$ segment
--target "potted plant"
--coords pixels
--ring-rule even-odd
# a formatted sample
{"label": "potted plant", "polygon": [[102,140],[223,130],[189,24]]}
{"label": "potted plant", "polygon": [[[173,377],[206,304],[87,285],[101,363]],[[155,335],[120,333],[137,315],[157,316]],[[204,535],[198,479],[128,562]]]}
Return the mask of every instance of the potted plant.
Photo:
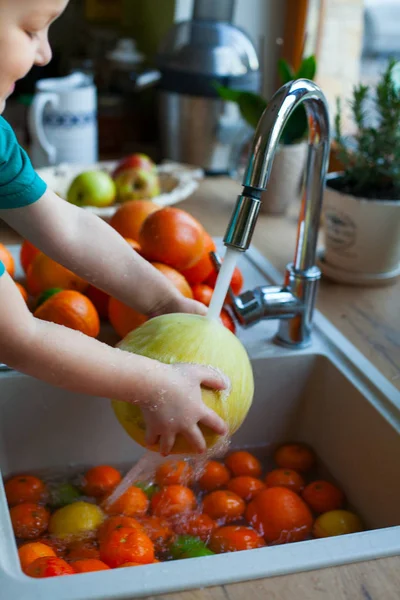
{"label": "potted plant", "polygon": [[[302,179],[307,150],[306,138],[308,130],[308,123],[304,107],[300,106],[294,112],[285,126],[275,158],[267,191],[263,192],[261,210],[270,214],[284,214],[293,200],[300,199]],[[237,103],[243,118],[250,127],[253,133],[268,102],[262,96],[249,92],[235,90],[221,86],[217,86],[217,90],[223,99]],[[314,79],[316,70],[316,63],[314,55],[304,59],[296,73],[284,59],[280,59],[278,63],[278,72],[281,85],[300,78]]]}
{"label": "potted plant", "polygon": [[360,85],[354,88],[350,105],[356,133],[345,137],[342,131],[342,110],[340,100],[337,101],[337,111],[335,119],[336,154],[343,167],[343,172],[329,173],[324,198],[324,223],[326,243],[324,261],[328,271],[330,266],[337,272],[333,277],[355,283],[376,283],[393,280],[400,272],[400,89],[395,80],[395,69],[400,63],[390,60],[371,97],[369,86]]}

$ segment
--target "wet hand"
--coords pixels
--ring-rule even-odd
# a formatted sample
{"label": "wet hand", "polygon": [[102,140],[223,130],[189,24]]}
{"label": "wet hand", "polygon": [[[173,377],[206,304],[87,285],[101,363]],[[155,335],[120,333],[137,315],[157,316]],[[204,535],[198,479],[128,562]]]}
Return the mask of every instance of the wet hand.
{"label": "wet hand", "polygon": [[206,450],[206,443],[198,424],[205,425],[220,435],[224,435],[229,431],[225,422],[202,401],[201,386],[219,390],[227,389],[229,383],[223,375],[211,367],[187,364],[177,364],[175,365],[166,365],[161,389],[157,389],[152,398],[145,405],[141,405],[143,415],[146,422],[146,443],[151,446],[159,442],[161,454],[165,456],[171,452],[178,434],[183,435],[196,452],[201,453]]}

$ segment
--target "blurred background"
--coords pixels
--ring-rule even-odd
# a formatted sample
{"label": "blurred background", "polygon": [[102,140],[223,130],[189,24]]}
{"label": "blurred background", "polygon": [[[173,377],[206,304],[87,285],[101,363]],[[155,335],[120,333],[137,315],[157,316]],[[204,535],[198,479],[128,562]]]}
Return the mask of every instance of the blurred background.
{"label": "blurred background", "polygon": [[[315,55],[317,63],[316,80],[326,94],[333,111],[336,97],[349,98],[353,85],[359,82],[375,83],[386,64],[389,56],[400,57],[400,0],[218,0],[82,0],[71,0],[66,12],[52,27],[50,37],[54,53],[52,62],[45,68],[34,68],[28,77],[18,83],[4,115],[13,125],[21,144],[29,148],[28,112],[38,79],[64,76],[79,70],[88,74],[96,85],[98,104],[97,116],[100,159],[117,158],[130,152],[143,151],[157,161],[167,158],[175,159],[173,144],[205,146],[209,141],[201,138],[222,132],[214,146],[219,144],[219,158],[213,155],[212,165],[198,164],[210,171],[223,172],[227,169],[223,153],[223,134],[227,140],[240,116],[220,103],[217,110],[212,91],[213,81],[258,92],[267,100],[279,86],[278,61],[282,57],[296,70],[304,56]],[[188,162],[196,161],[196,154],[188,153]],[[177,132],[188,139],[176,142]],[[193,123],[193,109],[197,119]],[[202,155],[197,162],[205,162]]]}

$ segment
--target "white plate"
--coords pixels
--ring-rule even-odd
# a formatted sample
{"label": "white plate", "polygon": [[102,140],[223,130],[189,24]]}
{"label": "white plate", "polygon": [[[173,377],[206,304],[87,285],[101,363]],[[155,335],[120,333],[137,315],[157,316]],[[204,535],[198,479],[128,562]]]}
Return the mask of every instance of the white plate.
{"label": "white plate", "polygon": [[[156,203],[163,207],[172,205],[187,199],[197,188],[204,175],[203,170],[169,161],[157,166],[157,170],[160,178],[161,194],[151,199]],[[101,170],[112,173],[118,161],[106,161],[88,165],[76,164],[61,164],[56,166],[39,169],[37,171],[40,176],[47,184],[50,188],[64,198],[66,197],[68,189],[74,178],[81,173],[88,170]],[[95,207],[84,207],[84,208],[103,218],[111,218],[121,204],[117,203],[110,206],[101,208]]]}

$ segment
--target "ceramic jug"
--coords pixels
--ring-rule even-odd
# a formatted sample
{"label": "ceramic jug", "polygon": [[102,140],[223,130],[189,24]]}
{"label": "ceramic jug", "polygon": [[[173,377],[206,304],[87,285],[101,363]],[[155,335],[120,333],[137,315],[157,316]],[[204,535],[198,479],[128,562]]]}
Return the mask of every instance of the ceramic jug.
{"label": "ceramic jug", "polygon": [[29,113],[29,128],[32,139],[31,151],[30,155],[33,165],[37,168],[65,163],[78,163],[89,164],[97,162],[98,158],[97,96],[96,88],[91,77],[82,73],[77,72],[65,77],[43,79],[36,82],[36,92]]}

